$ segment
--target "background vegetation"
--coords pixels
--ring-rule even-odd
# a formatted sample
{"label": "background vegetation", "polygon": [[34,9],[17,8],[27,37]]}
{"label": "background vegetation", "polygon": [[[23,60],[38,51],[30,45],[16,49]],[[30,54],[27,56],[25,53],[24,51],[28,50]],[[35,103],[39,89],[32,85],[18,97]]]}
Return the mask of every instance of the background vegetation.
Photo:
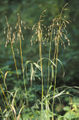
{"label": "background vegetation", "polygon": [[[0,114],[1,120],[20,120],[18,119],[25,120],[39,120],[45,119],[49,120],[50,118],[60,120],[74,120],[79,119],[79,83],[79,40],[78,42],[79,34],[79,0],[38,0],[6,0],[2,1],[2,0],[0,2],[0,99]],[[67,37],[70,41],[70,46],[68,46],[68,41],[66,41],[64,37],[62,38],[64,42],[65,46],[59,46],[58,67],[56,77],[56,86],[55,81],[49,82],[50,87],[47,88],[48,71],[47,67],[48,61],[48,60],[42,63],[42,62],[40,62],[39,66],[37,62],[40,58],[39,57],[39,45],[40,43],[36,41],[36,36],[39,40],[40,39],[39,37],[35,35],[36,29],[40,31],[40,30],[36,28],[39,28],[38,22],[39,23],[40,16],[42,16],[42,20],[45,20],[41,23],[48,28],[52,24],[51,20],[59,16],[61,12],[64,5],[66,5],[65,9],[63,12],[62,19],[64,15],[66,19],[70,22],[66,26],[67,33]],[[40,53],[40,57],[48,58],[49,50],[49,39],[48,42],[41,43],[42,45],[42,55]],[[42,75],[40,71],[42,72],[42,65],[43,63],[43,71],[44,77],[43,75],[44,83],[44,100],[41,100],[41,83]],[[54,100],[49,99],[53,96],[53,94],[57,95],[57,98],[53,106],[54,110],[51,110],[52,101],[54,101]],[[44,27],[41,28],[45,31],[42,33],[44,38],[48,39],[48,35],[47,30],[49,30]],[[19,33],[19,37],[13,41],[14,43],[10,42],[10,37],[9,35],[13,36],[13,32],[15,34],[15,38]],[[49,68],[50,70],[49,81],[51,81],[51,75],[54,77],[55,72],[52,72],[53,69]],[[50,54],[51,53],[50,57],[52,60],[53,56],[55,47],[54,44],[51,50]],[[22,42],[19,47],[19,40],[16,40],[22,38],[22,40],[24,36],[24,40],[20,41],[21,42]],[[42,105],[40,104],[44,104],[44,106],[43,110],[40,110]],[[50,117],[43,118],[45,113],[46,115]],[[55,90],[54,92],[52,85],[53,87],[55,84]],[[19,31],[21,27],[22,33]],[[49,88],[49,92],[47,93],[48,88]],[[41,37],[41,33],[39,32],[39,33]],[[16,33],[15,30],[15,26],[16,28]],[[28,87],[24,87],[24,86],[24,85]],[[26,90],[27,88],[27,92],[25,92]],[[60,21],[56,21],[59,22],[60,24]],[[53,23],[56,24],[58,23]],[[32,46],[30,45],[33,44]],[[26,82],[27,79],[27,84]],[[52,93],[50,92],[53,91]],[[8,100],[8,105],[7,103]],[[52,111],[54,112],[49,112]],[[40,116],[39,118],[37,117]],[[51,117],[54,116],[53,118]],[[21,26],[20,25],[21,22]]]}

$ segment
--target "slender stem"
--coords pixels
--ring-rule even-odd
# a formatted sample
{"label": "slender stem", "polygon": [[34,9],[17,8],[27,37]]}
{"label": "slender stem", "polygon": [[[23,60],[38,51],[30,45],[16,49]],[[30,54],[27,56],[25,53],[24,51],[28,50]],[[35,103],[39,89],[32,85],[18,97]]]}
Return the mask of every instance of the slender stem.
{"label": "slender stem", "polygon": [[[57,68],[58,60],[56,59],[58,59],[59,45],[59,41],[61,37],[60,33],[61,33],[62,24],[60,24],[59,28],[58,28],[56,37],[55,38],[55,49],[53,63],[54,61],[56,65],[55,69],[55,73],[54,84],[53,97],[53,99],[52,110],[54,114],[54,105],[55,101],[54,98],[55,94],[56,84],[57,72]],[[54,116],[53,114],[52,120],[54,120]]]}
{"label": "slender stem", "polygon": [[[50,60],[49,62],[48,60],[48,77],[47,86],[47,90],[49,88],[49,84],[50,74]],[[51,48],[52,36],[52,32],[50,32],[50,39],[49,52],[49,60],[52,58],[51,57]]]}
{"label": "slender stem", "polygon": [[17,68],[17,64],[15,56],[15,52],[14,51],[12,41],[11,43],[11,48],[13,56],[13,58],[15,66],[17,77],[18,79],[19,77]]}
{"label": "slender stem", "polygon": [[24,78],[24,71],[23,60],[22,51],[22,47],[21,38],[20,40],[20,50],[21,62],[22,71],[23,75],[23,80]]}
{"label": "slender stem", "polygon": [[21,63],[22,70],[24,83],[25,92],[26,90],[25,80],[24,73],[24,68],[23,61],[22,48],[22,42],[21,41],[22,41],[20,37],[20,50]]}
{"label": "slender stem", "polygon": [[42,84],[42,100],[43,98],[43,72],[42,59],[42,51],[41,42],[39,42],[39,48],[40,56],[40,60],[41,72]]}
{"label": "slender stem", "polygon": [[[23,59],[22,50],[22,34],[21,21],[20,15],[18,13],[18,24],[17,22],[18,28],[18,39],[20,43],[19,42],[20,52],[21,64],[22,72],[23,76],[24,88],[26,93],[26,97],[27,95],[26,82],[25,82],[24,69]],[[26,102],[28,106],[28,99]]]}
{"label": "slender stem", "polygon": [[4,91],[1,84],[0,83],[0,87],[5,99],[7,105],[8,105],[8,101]]}
{"label": "slender stem", "polygon": [[[39,46],[39,54],[40,60],[41,72],[42,85],[42,102],[43,100],[43,90],[44,84],[43,81],[44,83],[43,78],[43,71],[42,58],[42,47],[41,43],[42,37],[42,32],[40,22],[39,20],[38,25],[38,34]],[[43,106],[42,104],[42,108],[43,110]]]}
{"label": "slender stem", "polygon": [[[57,42],[57,46],[55,46],[55,52],[54,56],[55,58],[54,59],[56,64],[55,71],[54,86],[53,95],[53,99],[52,110],[54,114],[54,105],[55,101],[54,98],[55,94],[56,84],[57,72],[57,64],[58,60],[57,62],[58,57],[58,53],[59,43],[59,39]],[[53,114],[52,120],[54,120],[54,116]]]}

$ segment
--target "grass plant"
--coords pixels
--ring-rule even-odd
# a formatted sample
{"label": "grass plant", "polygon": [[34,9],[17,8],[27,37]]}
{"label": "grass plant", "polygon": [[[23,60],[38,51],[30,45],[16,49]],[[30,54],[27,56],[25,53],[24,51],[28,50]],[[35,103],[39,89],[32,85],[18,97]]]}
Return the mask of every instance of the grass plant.
{"label": "grass plant", "polygon": [[6,48],[8,44],[10,41],[12,53],[15,66],[17,77],[18,78],[19,78],[17,66],[16,57],[15,59],[15,54],[13,46],[13,44],[15,40],[15,33],[14,31],[12,35],[12,28],[8,22],[7,17],[6,18],[7,30],[7,38],[5,46]]}
{"label": "grass plant", "polygon": [[[65,93],[65,90],[58,92],[56,87],[57,77],[57,68],[59,60],[61,62],[59,59],[59,48],[60,42],[65,48],[65,44],[63,40],[64,39],[66,39],[68,43],[69,46],[70,44],[69,40],[67,36],[66,26],[69,22],[64,18],[63,13],[65,6],[64,7],[60,15],[56,16],[52,21],[51,24],[47,27],[46,28],[48,31],[48,33],[46,33],[48,37],[45,41],[43,40],[45,39],[44,37],[45,31],[43,31],[42,26],[46,26],[42,24],[42,19],[41,15],[40,18],[38,22],[33,30],[35,30],[35,34],[34,35],[36,36],[38,44],[39,54],[38,52],[39,60],[36,62],[34,62],[30,60],[26,60],[26,62],[24,65],[23,58],[22,41],[24,38],[23,39],[22,27],[22,23],[19,13],[18,16],[17,22],[15,26],[14,33],[12,28],[9,24],[7,19],[6,18],[7,24],[7,36],[6,47],[10,41],[12,53],[14,61],[16,71],[17,79],[21,78],[20,77],[18,74],[17,61],[15,57],[14,47],[13,43],[17,41],[15,40],[18,39],[19,41],[19,47],[21,62],[21,67],[23,79],[20,79],[22,83],[24,80],[24,87],[25,91],[24,92],[20,85],[19,88],[20,86],[22,93],[23,91],[23,95],[21,95],[21,99],[18,100],[18,96],[20,95],[18,91],[19,91],[17,87],[17,89],[15,92],[11,92],[8,94],[9,104],[7,104],[8,108],[6,110],[6,108],[4,109],[2,114],[6,117],[4,118],[2,117],[3,120],[26,120],[52,120],[50,119],[54,120],[57,119],[55,111],[55,99],[59,97]],[[33,91],[34,84],[36,88],[37,84],[34,83],[33,82],[33,77],[35,77],[36,72],[38,77],[39,75],[39,70],[40,72],[40,78],[39,78],[41,81],[41,93],[39,87],[39,93],[41,97],[41,99],[35,95],[38,95],[38,92],[36,92],[32,94],[29,91],[29,86],[31,90],[32,93]],[[5,92],[9,92],[7,89],[7,86],[5,82],[6,77],[8,73],[8,70],[4,76],[2,74],[2,80],[4,77],[4,85],[6,89],[4,91],[0,83],[0,88],[4,96],[6,102],[8,103],[7,96],[6,98]],[[48,57],[44,57],[43,52],[43,41],[44,41],[47,45],[49,41],[48,52]],[[44,78],[43,65],[44,60],[47,60],[48,63],[47,68],[48,69],[47,74],[47,79]],[[44,90],[45,86],[45,80],[47,83],[47,88],[45,89]],[[29,68],[30,70],[28,70],[28,67],[29,63],[31,67]],[[34,100],[32,97],[37,97],[35,101]],[[27,99],[28,102],[26,102],[25,103],[25,99]],[[28,80],[29,79],[31,87],[29,84]],[[27,72],[30,71],[31,71],[31,74]],[[28,77],[28,74],[30,74],[30,77]],[[19,107],[17,109],[17,107],[19,103]],[[0,71],[1,75],[2,73],[2,71]],[[57,118],[59,119],[57,120],[63,120],[61,119]],[[36,91],[37,88],[34,89]],[[44,91],[47,90],[47,92]],[[52,50],[53,47],[53,52]],[[27,85],[26,83],[27,80]],[[34,101],[34,106],[33,104]],[[48,42],[47,40],[48,38]],[[37,82],[39,82],[38,80]],[[30,99],[32,98],[32,100]],[[27,104],[28,103],[28,106]]]}
{"label": "grass plant", "polygon": [[[38,34],[37,32],[38,36],[39,46],[39,51],[40,61],[41,73],[42,84],[42,99],[43,101],[43,96],[44,92],[43,91],[44,87],[43,86],[44,86],[43,79],[43,69],[42,56],[42,44],[41,46],[42,38],[42,33],[41,26],[41,22],[39,20],[38,25],[38,29],[37,30]],[[43,105],[42,108],[43,110]]]}

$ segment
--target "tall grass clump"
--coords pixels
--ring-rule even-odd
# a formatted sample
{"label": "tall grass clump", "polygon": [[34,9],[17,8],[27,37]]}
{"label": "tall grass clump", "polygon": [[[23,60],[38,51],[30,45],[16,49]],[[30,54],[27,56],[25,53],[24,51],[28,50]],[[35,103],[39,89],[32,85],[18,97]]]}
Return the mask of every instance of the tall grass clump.
{"label": "tall grass clump", "polygon": [[41,22],[39,20],[38,25],[37,32],[39,44],[39,52],[40,60],[41,72],[42,85],[42,101],[43,99],[43,85],[44,87],[43,82],[43,69],[42,56],[42,44],[41,46],[42,42],[41,44],[42,40],[42,35]]}
{"label": "tall grass clump", "polygon": [[[44,92],[44,85],[43,70],[43,60],[46,59],[48,60],[48,73],[47,86],[48,90],[51,84],[52,86],[53,90],[52,92],[53,96],[52,99],[53,97],[52,104],[52,111],[54,114],[54,109],[55,99],[54,101],[55,97],[56,91],[57,71],[58,62],[60,62],[61,65],[61,61],[60,61],[58,56],[59,54],[59,45],[61,44],[62,47],[63,45],[65,49],[65,44],[63,39],[65,39],[68,43],[69,46],[70,44],[70,42],[67,36],[67,34],[66,25],[69,24],[69,21],[65,19],[64,15],[63,17],[64,8],[67,6],[65,5],[62,9],[61,13],[53,19],[50,25],[46,28],[48,31],[49,32],[45,34],[47,34],[47,39],[45,39],[45,42],[44,39],[43,35],[44,31],[43,31],[41,26],[44,26],[41,21],[42,21],[44,20],[39,20],[38,24],[37,25],[36,31],[39,47],[40,63],[41,70],[42,86],[42,100],[43,102]],[[42,54],[42,45],[43,41],[46,43],[48,44],[49,41],[49,46],[48,50],[49,48],[48,58],[44,58]],[[50,72],[50,67],[51,65],[52,72]],[[54,115],[53,114],[52,120],[54,119]],[[53,52],[52,49],[52,48],[54,48]],[[52,83],[53,83],[54,83],[53,86]],[[50,57],[53,56],[52,58]],[[51,78],[50,77],[51,75]],[[51,83],[50,81],[51,80]]]}
{"label": "tall grass clump", "polygon": [[[16,70],[17,78],[19,78],[18,73],[17,64],[14,50],[13,44],[15,41],[15,35],[16,37],[15,32],[12,31],[12,28],[8,22],[7,17],[6,18],[7,29],[8,30],[4,32],[6,33],[7,31],[7,38],[5,46],[6,48],[9,42],[10,42],[12,53],[15,66]],[[12,34],[12,32],[13,32],[13,33]]]}
{"label": "tall grass clump", "polygon": [[[22,21],[19,14],[17,16],[17,22],[13,29],[13,27],[10,26],[6,17],[7,26],[7,30],[6,35],[7,33],[6,47],[10,41],[10,44],[11,48],[14,62],[16,71],[17,79],[24,83],[24,87],[20,87],[15,90],[14,91],[14,92],[5,91],[8,92],[8,96],[9,102],[8,107],[9,105],[9,112],[8,109],[6,110],[5,114],[7,114],[7,110],[10,114],[6,119],[19,120],[52,120],[50,119],[55,120],[55,116],[56,116],[54,108],[55,108],[55,99],[64,94],[65,90],[58,92],[56,85],[57,80],[57,76],[58,62],[61,64],[62,63],[59,59],[59,48],[60,44],[65,47],[65,43],[63,39],[65,39],[68,43],[69,46],[70,44],[70,42],[67,36],[67,32],[66,28],[68,23],[69,25],[69,22],[65,17],[63,14],[64,8],[67,6],[64,6],[60,14],[57,16],[51,21],[49,26],[46,26],[44,21],[45,21],[43,16],[45,12],[46,11],[43,12],[38,21],[31,29],[31,32],[33,32],[32,40],[31,41],[31,45],[33,45],[33,43],[37,42],[38,48],[38,58],[37,62],[30,60],[26,60],[26,62],[24,64],[23,57],[23,52],[22,43],[24,39],[23,33],[22,30]],[[19,41],[20,60],[21,62],[21,73],[22,79],[20,79],[20,77],[18,73],[18,71],[16,55],[14,48],[16,41]],[[48,50],[47,56],[45,57],[43,53],[44,53],[44,44],[45,44]],[[1,85],[0,86],[1,90],[5,98],[6,102],[8,101],[6,97],[5,93]],[[39,81],[41,81],[41,87],[38,87]],[[5,81],[4,82],[4,86],[7,88]],[[44,68],[44,64],[48,64],[46,66],[46,68]],[[20,104],[19,107],[20,108],[17,108],[18,104]],[[45,78],[45,76],[47,73],[47,78]],[[35,80],[33,83],[33,78],[35,78]],[[47,72],[44,73],[44,70],[45,72],[47,68]],[[39,78],[38,80],[36,77],[36,76]],[[29,86],[29,82],[30,80],[30,84]],[[19,103],[16,102],[19,101]],[[46,85],[44,84],[47,83]],[[10,116],[12,115],[13,117]],[[30,68],[29,66],[30,64]],[[38,95],[39,93],[39,97]],[[26,103],[25,101],[26,99]]]}
{"label": "tall grass clump", "polygon": [[16,45],[16,41],[19,41],[19,48],[21,61],[21,65],[23,77],[24,83],[24,88],[26,89],[25,83],[24,70],[23,59],[22,50],[23,52],[22,47],[22,40],[24,40],[23,34],[22,31],[22,25],[21,27],[22,23],[19,13],[18,15],[17,13],[17,22],[15,26],[13,27],[8,23],[7,16],[6,18],[7,28],[6,32],[7,36],[7,38],[5,46],[7,47],[7,46],[10,41],[12,53],[13,57],[16,70],[17,78],[19,79],[18,69],[17,65],[17,61],[15,56],[14,45],[15,43]]}
{"label": "tall grass clump", "polygon": [[[67,36],[67,34],[66,25],[69,24],[69,21],[65,19],[64,15],[63,17],[64,8],[67,6],[65,5],[62,9],[62,10],[60,14],[61,15],[59,15],[53,19],[51,24],[48,29],[49,40],[50,44],[49,51],[49,59],[51,59],[51,51],[53,53],[53,57],[52,60],[56,66],[57,67],[51,68],[54,69],[54,77],[53,81],[54,79],[53,90],[53,98],[52,111],[54,107],[55,102],[54,104],[54,98],[56,91],[55,92],[56,88],[56,84],[57,78],[56,80],[57,76],[57,70],[58,62],[62,62],[58,59],[59,57],[58,58],[59,52],[59,45],[61,44],[62,47],[63,45],[65,49],[65,44],[63,39],[67,40],[69,46],[70,44],[70,42]],[[53,41],[54,45],[54,54],[51,50],[52,46],[51,46]],[[49,81],[49,63],[48,65],[48,83]],[[54,119],[53,117],[52,120]]]}

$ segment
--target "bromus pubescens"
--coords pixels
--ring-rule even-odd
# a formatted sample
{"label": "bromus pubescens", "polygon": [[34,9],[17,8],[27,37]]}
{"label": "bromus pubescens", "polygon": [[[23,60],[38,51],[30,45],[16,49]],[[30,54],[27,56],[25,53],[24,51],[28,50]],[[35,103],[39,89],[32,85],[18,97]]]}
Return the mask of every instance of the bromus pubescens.
{"label": "bromus pubescens", "polygon": [[[59,15],[55,18],[52,20],[52,23],[49,27],[49,31],[50,43],[49,54],[49,58],[50,60],[51,46],[51,41],[55,42],[54,43],[54,55],[53,59],[52,59],[54,63],[56,66],[54,69],[54,78],[53,93],[53,98],[52,111],[54,107],[55,102],[54,104],[54,101],[55,91],[56,87],[56,83],[57,79],[56,80],[57,75],[57,71],[58,61],[59,47],[60,42],[62,46],[63,44],[64,48],[65,46],[63,39],[66,39],[68,43],[69,46],[70,44],[70,42],[67,36],[66,25],[67,24],[69,24],[69,20],[68,22],[63,16],[63,12],[64,8],[63,8],[60,14],[61,15]],[[54,117],[51,119],[54,120]],[[48,74],[49,76],[49,71]],[[54,114],[54,111],[53,112]]]}
{"label": "bromus pubescens", "polygon": [[[54,18],[52,21],[51,25],[49,25],[47,29],[48,29],[48,34],[47,32],[48,36],[47,34],[48,38],[46,39],[44,40],[46,41],[42,40],[44,39],[43,35],[44,31],[43,31],[41,26],[43,26],[41,20],[39,20],[39,22],[37,24],[35,33],[37,36],[37,38],[39,46],[39,51],[40,61],[39,59],[40,63],[41,71],[42,89],[42,110],[45,110],[43,109],[44,101],[43,102],[44,94],[44,82],[43,67],[43,60],[46,60],[44,59],[48,60],[48,75],[47,84],[47,88],[48,90],[51,84],[52,86],[53,90],[52,93],[53,91],[52,96],[53,94],[52,99],[52,120],[54,120],[54,107],[55,101],[56,89],[57,73],[57,68],[59,60],[61,62],[58,58],[59,50],[59,46],[61,42],[61,46],[64,46],[65,48],[65,44],[63,40],[64,39],[66,39],[68,43],[69,46],[70,44],[68,37],[67,38],[66,24],[69,24],[69,20],[68,22],[63,15],[63,11],[64,9],[63,7],[61,14]],[[45,42],[48,44],[47,42],[49,42],[49,49],[48,58],[44,58],[42,52],[42,45],[43,41]],[[52,52],[52,46],[54,50]],[[55,84],[52,85],[52,83],[53,83]],[[52,58],[50,57],[53,56]],[[51,70],[50,68],[51,66]]]}
{"label": "bromus pubescens", "polygon": [[[42,32],[41,25],[41,21],[39,21],[38,24],[37,32],[39,45],[39,52],[40,60],[41,72],[42,85],[42,102],[43,100],[43,93],[44,95],[43,91],[44,87],[43,89],[44,84],[43,86],[44,82],[43,84],[43,69],[42,56]],[[43,105],[42,108],[43,110]]]}
{"label": "bromus pubescens", "polygon": [[[7,38],[5,46],[7,47],[7,45],[10,41],[11,47],[11,48],[13,56],[15,66],[16,70],[17,78],[19,78],[18,70],[17,65],[15,54],[14,48],[13,45],[16,41],[17,39],[19,42],[19,46],[21,61],[22,72],[23,76],[24,84],[25,91],[26,89],[25,81],[24,72],[24,68],[23,61],[22,48],[22,40],[24,40],[24,38],[22,32],[22,26],[21,28],[22,22],[20,18],[20,16],[21,15],[17,14],[17,22],[15,26],[14,27],[13,29],[8,22],[7,17],[6,18],[7,27],[7,31],[4,32],[7,33]],[[13,33],[13,31],[14,31],[14,32]]]}
{"label": "bromus pubescens", "polygon": [[[18,54],[15,54],[14,46],[15,44],[15,48],[17,48],[20,52],[19,51],[20,55],[21,63],[20,62],[21,66],[22,76],[23,80],[22,78],[24,85],[24,87],[26,95],[27,96],[26,84],[24,72],[23,56],[22,51],[23,53],[22,46],[22,40],[24,40],[23,34],[22,31],[22,26],[24,29],[23,23],[22,25],[22,21],[18,12],[17,17],[17,21],[15,25],[16,26],[11,26],[8,22],[7,18],[6,16],[7,29],[6,27],[5,31],[6,29],[5,34],[7,34],[7,38],[5,46],[6,48],[8,44],[10,41],[12,53],[15,66],[17,78],[19,81],[19,71],[17,66],[17,62],[18,62],[15,56],[16,55]],[[16,45],[18,42],[19,44],[19,50]],[[27,105],[28,103],[26,99]]]}
{"label": "bromus pubescens", "polygon": [[[42,95],[41,97],[43,102],[44,92],[44,84],[43,71],[43,67],[42,54],[42,46],[43,38],[42,31],[43,33],[42,29],[41,25],[42,27],[42,22],[41,24],[42,20],[42,17],[45,11],[43,11],[41,16],[40,17],[40,18],[36,26],[33,27],[33,31],[35,28],[35,34],[37,38],[36,37],[37,40],[35,41],[38,41],[39,49],[39,55],[40,61],[39,59],[40,62],[41,74],[41,78],[42,90],[41,96]],[[43,111],[43,104],[41,104],[41,108]]]}
{"label": "bromus pubescens", "polygon": [[[40,61],[39,59],[40,62],[41,74],[41,78],[42,90],[42,94],[41,92],[42,96],[41,97],[43,102],[44,92],[44,87],[43,74],[43,69],[42,56],[42,42],[43,38],[42,34],[41,21],[41,16],[40,19],[37,24],[36,27],[35,25],[33,29],[35,29],[35,35],[37,36],[36,40],[37,39],[39,47],[39,55]],[[41,107],[43,110],[43,104],[40,105],[42,105]]]}
{"label": "bromus pubescens", "polygon": [[12,53],[15,66],[17,77],[18,79],[19,77],[18,72],[16,59],[14,50],[13,46],[13,42],[14,44],[16,37],[15,39],[16,36],[14,31],[12,34],[12,28],[8,22],[7,17],[6,18],[7,29],[8,30],[3,32],[6,33],[7,31],[7,38],[5,46],[6,48],[8,44],[10,41]]}
{"label": "bromus pubescens", "polygon": [[[25,120],[24,115],[26,118],[26,120],[52,120],[50,119],[54,120],[55,115],[54,111],[55,99],[61,95],[65,92],[64,90],[60,92],[57,91],[56,83],[57,81],[57,76],[58,62],[62,62],[59,59],[59,48],[60,44],[64,46],[65,48],[65,44],[63,40],[64,39],[66,39],[68,41],[68,45],[71,45],[67,36],[66,25],[66,24],[70,23],[64,18],[63,13],[64,7],[63,9],[60,15],[59,15],[52,20],[50,25],[46,27],[44,24],[44,22],[43,17],[42,19],[43,14],[41,15],[39,20],[35,26],[33,26],[32,30],[34,30],[35,34],[32,35],[35,36],[34,44],[36,41],[38,44],[38,49],[39,51],[38,56],[39,60],[37,60],[37,62],[31,60],[27,60],[25,64],[24,64],[23,60],[23,56],[22,41],[24,39],[22,31],[22,23],[21,18],[19,14],[17,16],[17,22],[13,29],[9,24],[7,19],[6,17],[7,25],[7,36],[6,47],[9,42],[10,42],[15,66],[16,70],[16,74],[18,79],[22,76],[22,80],[24,81],[24,85],[25,91],[24,89],[22,97],[25,97],[21,99],[24,101],[18,100],[20,104],[20,110],[15,110],[18,108],[16,107],[18,103],[16,101],[18,94],[18,92],[11,93],[11,97],[12,97],[10,101],[10,110],[14,113],[10,113],[14,116],[12,119],[17,120]],[[17,61],[15,55],[16,55],[15,52],[14,46],[17,39],[19,42],[20,59],[21,63],[21,73],[23,74],[19,75],[18,72]],[[44,56],[44,47],[43,42],[46,45],[48,50],[47,57]],[[5,94],[1,86],[0,84],[0,86],[1,90],[7,102],[7,99]],[[31,109],[30,110],[27,104],[27,99],[25,103],[25,98],[26,100],[28,96],[28,102]],[[34,95],[33,90],[34,91],[36,96],[38,93],[40,97],[35,96],[35,98],[35,99],[31,97],[34,97]],[[41,87],[36,88],[38,87],[37,86],[41,81]],[[46,62],[46,67],[45,69],[43,63]],[[4,80],[4,85],[7,90],[7,88]],[[33,82],[33,78],[36,77],[34,83]],[[36,89],[39,89],[40,90],[36,92]],[[40,78],[38,79],[37,80],[37,75]],[[33,41],[31,41],[31,44],[33,44]],[[30,82],[30,87],[29,84],[28,79]],[[33,107],[33,101],[35,105]],[[17,114],[17,111],[19,111],[19,114]],[[24,103],[21,105],[22,101]],[[31,93],[33,93],[33,96],[32,95]],[[35,103],[39,102],[38,103],[38,104]],[[30,113],[28,112],[29,110],[30,112]],[[46,72],[44,71],[47,70]],[[44,76],[46,75],[47,77]],[[27,80],[27,85],[26,83]],[[44,26],[44,30],[43,28]],[[46,28],[46,32],[45,30]],[[30,67],[29,65],[30,63]],[[26,73],[26,77],[25,75]],[[41,96],[41,100],[40,98]],[[37,113],[37,117],[36,115]]]}
{"label": "bromus pubescens", "polygon": [[[16,26],[17,34],[17,39],[18,39],[20,43],[20,48],[19,46],[20,50],[21,62],[22,71],[23,75],[23,81],[24,79],[24,68],[23,61],[22,48],[22,40],[24,40],[23,34],[22,34],[21,21],[20,15],[18,14],[17,16],[18,18]],[[24,88],[25,86],[25,80],[24,82]]]}

